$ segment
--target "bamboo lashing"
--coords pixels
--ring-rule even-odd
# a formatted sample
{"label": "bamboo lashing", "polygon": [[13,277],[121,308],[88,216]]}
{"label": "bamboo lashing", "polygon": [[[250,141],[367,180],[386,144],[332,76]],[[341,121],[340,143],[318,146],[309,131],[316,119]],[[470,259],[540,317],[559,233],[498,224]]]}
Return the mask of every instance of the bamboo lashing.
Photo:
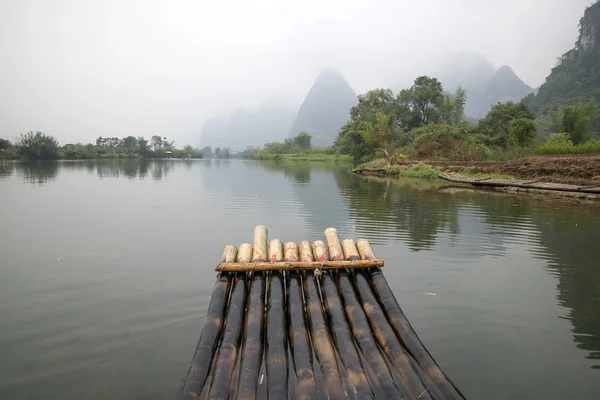
{"label": "bamboo lashing", "polygon": [[217,399],[296,398],[305,400],[320,399],[366,399],[387,398],[464,400],[464,397],[445,374],[422,343],[398,304],[382,272],[384,261],[377,258],[367,240],[339,239],[336,228],[329,228],[324,231],[324,240],[292,242],[285,243],[278,239],[268,240],[268,229],[261,224],[254,229],[253,243],[243,243],[238,247],[225,245],[220,262],[215,269],[218,274],[198,343],[177,399]]}
{"label": "bamboo lashing", "polygon": [[250,270],[259,271],[292,270],[312,270],[318,268],[324,269],[357,268],[361,268],[384,267],[384,260],[377,260],[371,261],[360,260],[356,261],[335,261],[309,262],[305,261],[287,262],[267,262],[245,263],[233,263],[219,264],[214,271],[233,272],[249,272]]}

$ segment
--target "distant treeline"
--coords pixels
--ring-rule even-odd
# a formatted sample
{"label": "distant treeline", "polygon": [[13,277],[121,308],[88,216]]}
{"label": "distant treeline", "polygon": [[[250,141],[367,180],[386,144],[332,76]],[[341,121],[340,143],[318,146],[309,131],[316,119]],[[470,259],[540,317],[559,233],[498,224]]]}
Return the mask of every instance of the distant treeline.
{"label": "distant treeline", "polygon": [[0,157],[11,159],[36,160],[46,160],[67,159],[71,160],[82,159],[113,159],[156,158],[203,158],[200,150],[192,148],[188,144],[181,149],[174,147],[174,141],[170,141],[165,137],[154,135],[150,140],[140,137],[129,136],[124,138],[113,137],[109,138],[99,137],[94,144],[90,143],[86,144],[79,143],[60,146],[58,140],[52,136],[38,131],[31,131],[25,134],[21,134],[14,144],[8,140],[0,139]]}
{"label": "distant treeline", "polygon": [[395,94],[390,89],[375,89],[358,96],[358,104],[351,108],[348,122],[342,126],[332,147],[312,149],[310,135],[303,133],[282,143],[267,143],[260,152],[253,154],[256,159],[286,159],[289,154],[321,154],[334,156],[351,155],[355,163],[381,159],[388,165],[410,160],[507,160],[527,154],[574,154],[600,151],[600,142],[594,139],[593,121],[598,117],[598,108],[594,99],[561,106],[543,115],[537,115],[523,102],[508,102],[495,104],[484,118],[477,120],[469,120],[463,115],[468,93],[460,87],[452,94],[446,93],[437,78],[422,76],[416,79],[412,87]]}

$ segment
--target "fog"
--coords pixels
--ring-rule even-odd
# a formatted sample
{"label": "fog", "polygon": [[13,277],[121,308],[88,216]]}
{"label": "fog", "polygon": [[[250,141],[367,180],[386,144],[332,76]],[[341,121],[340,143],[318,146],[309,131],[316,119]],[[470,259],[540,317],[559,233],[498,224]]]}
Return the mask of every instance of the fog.
{"label": "fog", "polygon": [[159,1],[3,0],[0,5],[0,137],[13,140],[20,132],[39,130],[57,137],[61,143],[94,141],[99,136],[168,136],[178,147],[187,144],[198,146],[203,123],[207,119],[240,107],[252,107],[275,96],[299,105],[320,70],[328,66],[339,70],[358,94],[372,88],[408,84],[439,56],[455,52],[472,51],[482,53],[496,68],[506,63],[529,85],[536,87],[542,83],[559,56],[573,46],[578,32],[577,24],[590,0],[508,0],[495,2],[479,0],[287,1]]}

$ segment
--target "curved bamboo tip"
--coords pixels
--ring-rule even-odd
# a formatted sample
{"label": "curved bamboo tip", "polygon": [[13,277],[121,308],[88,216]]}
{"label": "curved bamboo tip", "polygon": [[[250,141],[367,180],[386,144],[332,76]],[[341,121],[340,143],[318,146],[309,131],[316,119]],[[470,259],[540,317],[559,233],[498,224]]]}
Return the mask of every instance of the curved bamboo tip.
{"label": "curved bamboo tip", "polygon": [[226,245],[224,248],[221,259],[221,263],[229,263],[236,262],[238,252],[236,247],[233,245]]}
{"label": "curved bamboo tip", "polygon": [[342,243],[342,247],[345,259],[346,260],[358,260],[361,258],[358,251],[353,239],[345,239]]}
{"label": "curved bamboo tip", "polygon": [[356,244],[360,256],[362,260],[376,260],[376,258],[372,249],[367,239],[359,239]]}
{"label": "curved bamboo tip", "polygon": [[298,246],[293,242],[287,242],[284,246],[284,261],[292,262],[299,261],[299,253]]}
{"label": "curved bamboo tip", "polygon": [[268,232],[267,228],[263,225],[257,225],[254,230],[253,247],[253,251],[251,259],[252,262],[262,262],[268,260],[268,255],[267,238]]}
{"label": "curved bamboo tip", "polygon": [[269,249],[268,258],[271,262],[283,261],[283,244],[281,240],[279,239],[272,239],[269,245]]}
{"label": "curved bamboo tip", "polygon": [[322,241],[318,240],[314,242],[313,242],[311,246],[314,254],[314,259],[317,261],[321,262],[325,261],[329,261],[329,253],[327,247],[327,245]]}
{"label": "curved bamboo tip", "polygon": [[306,262],[310,262],[314,261],[313,250],[311,243],[307,240],[305,240],[300,242],[298,246],[299,256],[300,260]]}
{"label": "curved bamboo tip", "polygon": [[342,246],[339,239],[337,229],[335,228],[327,228],[324,233],[325,233],[325,237],[328,248],[329,255],[329,259],[332,260],[340,261],[344,259],[344,255],[342,250]]}
{"label": "curved bamboo tip", "polygon": [[250,262],[252,257],[252,253],[253,249],[251,244],[249,243],[243,243],[239,246],[238,253],[238,259],[237,257],[238,262]]}

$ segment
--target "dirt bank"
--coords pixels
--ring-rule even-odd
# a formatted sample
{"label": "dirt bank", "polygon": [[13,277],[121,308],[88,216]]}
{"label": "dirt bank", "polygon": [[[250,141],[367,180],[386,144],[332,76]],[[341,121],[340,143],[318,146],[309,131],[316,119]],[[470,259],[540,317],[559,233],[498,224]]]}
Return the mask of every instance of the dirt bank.
{"label": "dirt bank", "polygon": [[[600,153],[590,155],[544,156],[527,157],[507,162],[496,162],[482,161],[478,162],[468,161],[421,161],[424,163],[442,172],[469,172],[469,174],[495,174],[510,175],[518,179],[536,180],[540,182],[561,183],[588,186],[598,185],[600,181]],[[354,171],[358,173],[384,176],[389,175],[396,175],[401,171],[417,163],[415,162],[408,162],[397,166],[387,167],[377,166]]]}
{"label": "dirt bank", "polygon": [[519,179],[532,179],[547,182],[561,183],[592,186],[600,184],[600,154],[592,155],[560,156],[545,156],[529,157],[508,162],[435,162],[427,163],[445,172],[462,172],[467,168],[474,173],[481,173],[486,174],[493,173],[511,175]]}

